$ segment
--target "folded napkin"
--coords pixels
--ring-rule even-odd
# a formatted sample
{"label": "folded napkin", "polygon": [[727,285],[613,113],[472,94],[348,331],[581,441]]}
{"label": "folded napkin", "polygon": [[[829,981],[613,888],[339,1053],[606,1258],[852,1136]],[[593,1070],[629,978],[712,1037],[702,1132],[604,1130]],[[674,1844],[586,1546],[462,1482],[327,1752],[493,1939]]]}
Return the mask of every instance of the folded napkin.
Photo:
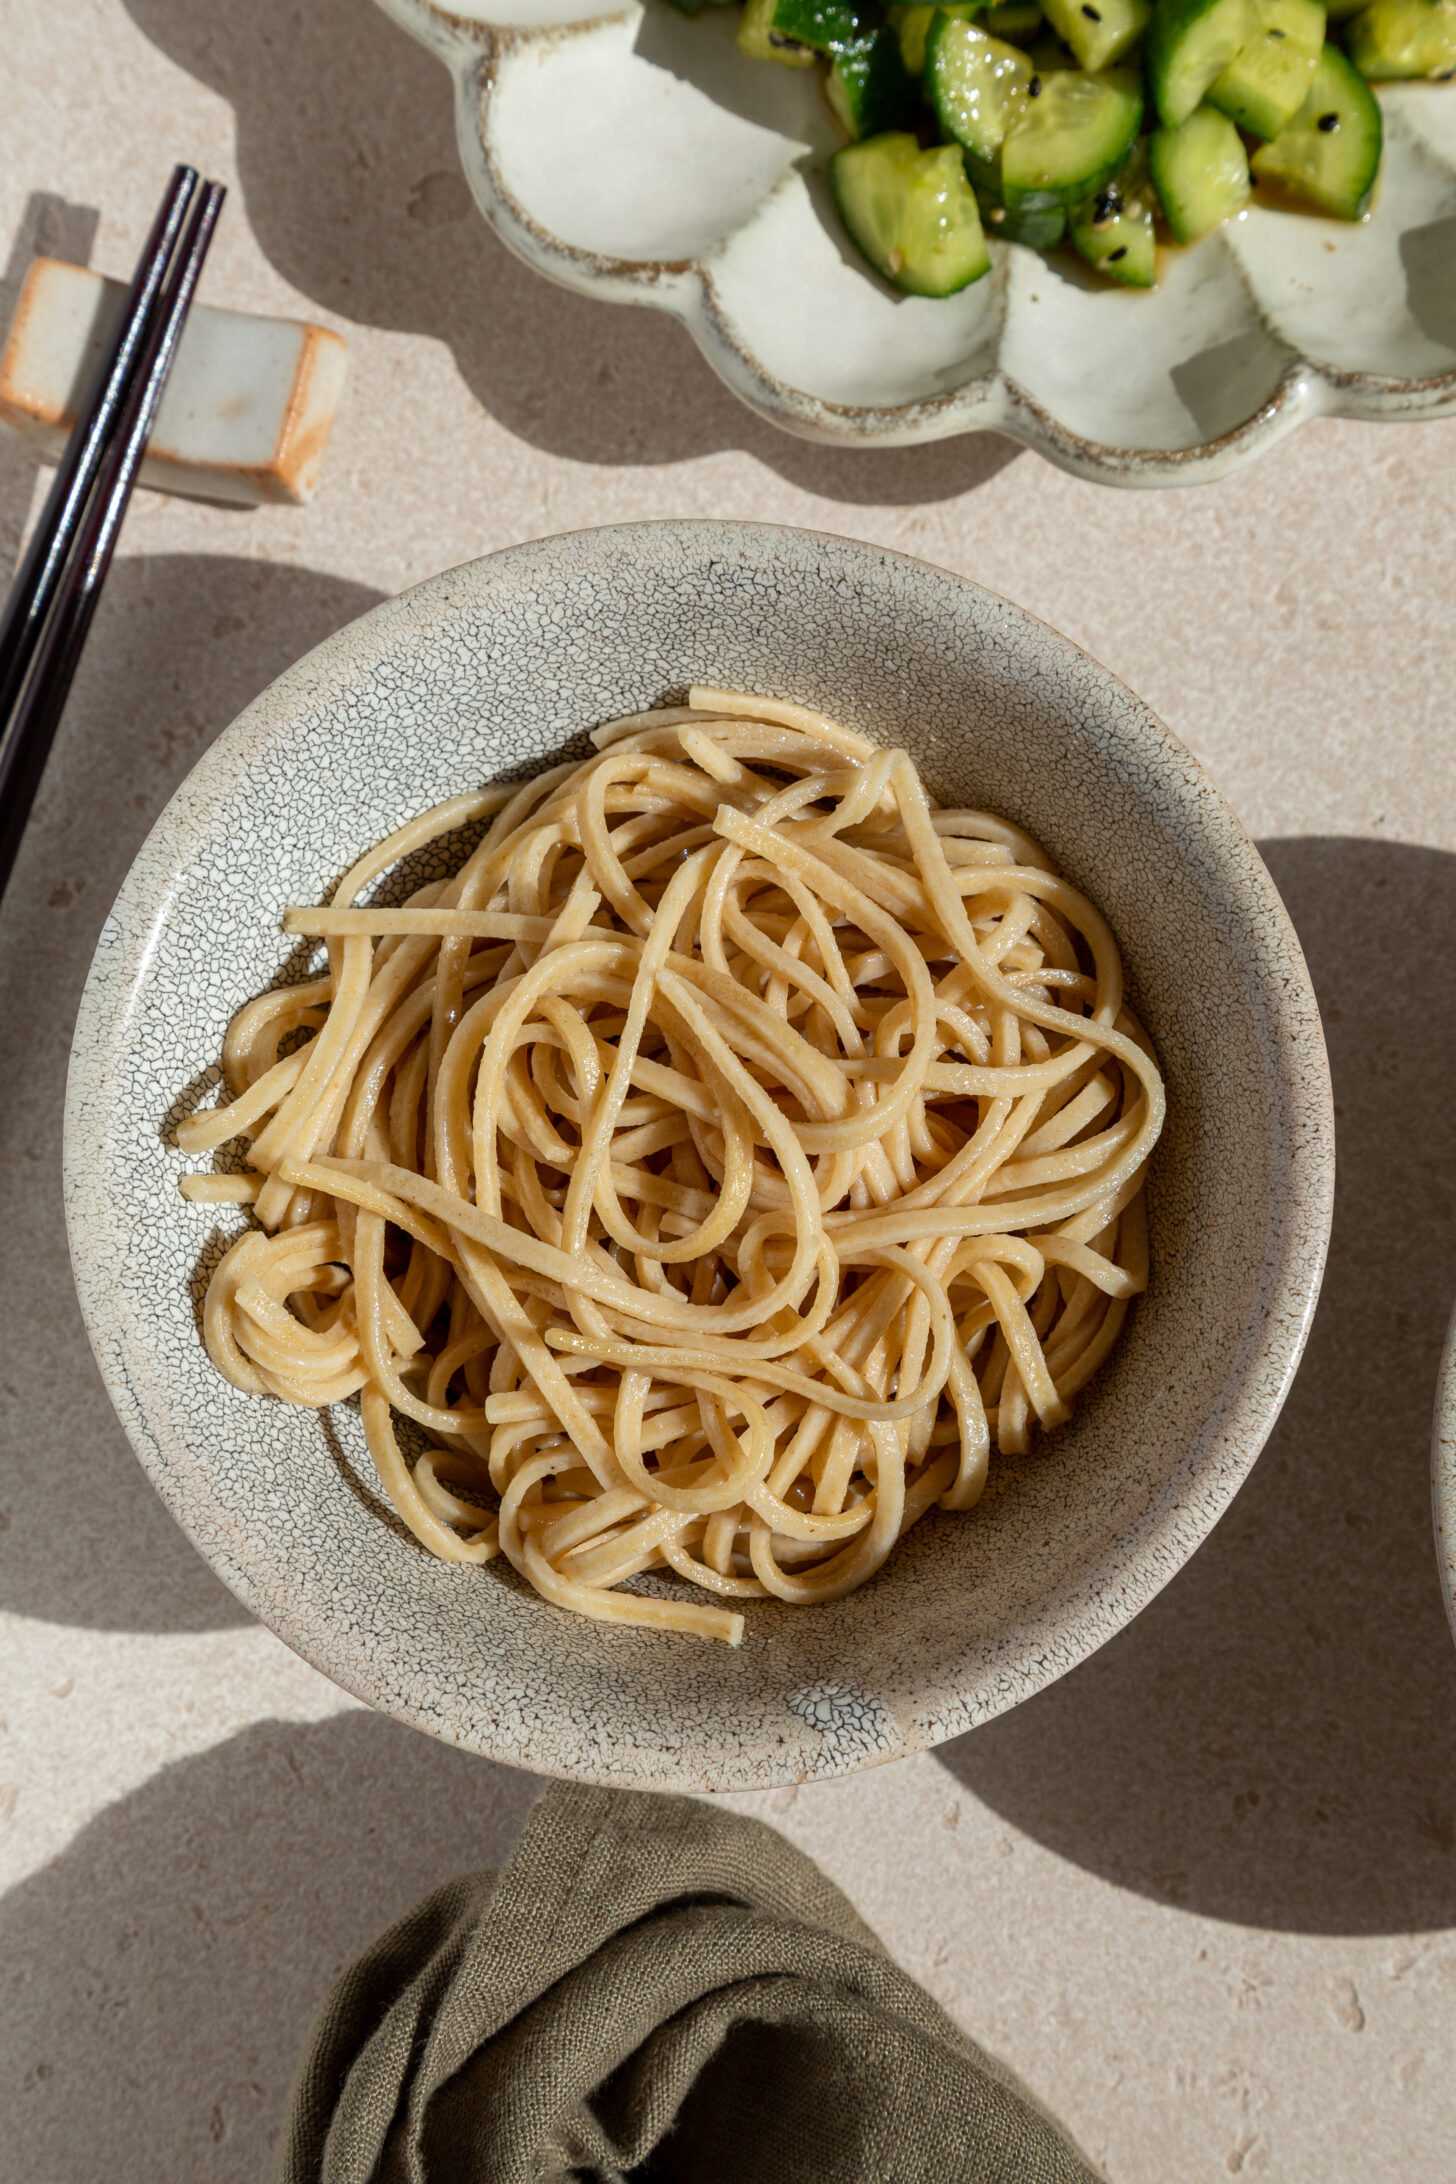
{"label": "folded napkin", "polygon": [[553,1785],[541,1800],[503,1872],[471,1875],[440,1888],[380,1939],[341,1979],[317,2024],[294,2094],[279,2174],[283,2184],[725,2184],[1091,2184],[1096,2175],[1057,2124],[900,1969],[816,1865],[766,1826],[686,1798]]}

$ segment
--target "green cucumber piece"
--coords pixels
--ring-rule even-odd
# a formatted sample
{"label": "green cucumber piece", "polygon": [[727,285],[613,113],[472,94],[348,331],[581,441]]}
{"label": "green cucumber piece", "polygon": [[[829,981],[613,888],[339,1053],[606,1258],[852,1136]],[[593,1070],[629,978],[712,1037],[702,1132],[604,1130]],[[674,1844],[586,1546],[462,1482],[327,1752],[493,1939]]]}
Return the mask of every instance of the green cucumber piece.
{"label": "green cucumber piece", "polygon": [[831,187],[846,231],[869,263],[898,289],[909,294],[940,298],[958,292],[988,272],[990,259],[976,201],[958,147],[951,145],[922,150],[914,135],[893,131],[844,148],[830,162]]}
{"label": "green cucumber piece", "polygon": [[1052,250],[1063,240],[1067,225],[1067,213],[1061,206],[1010,210],[999,199],[987,195],[982,201],[982,218],[989,234],[998,241],[1020,243],[1042,252]]}
{"label": "green cucumber piece", "polygon": [[1031,44],[1027,50],[1037,72],[1044,76],[1077,68],[1077,61],[1070,49],[1050,31],[1046,31]]}
{"label": "green cucumber piece", "polygon": [[1145,49],[1149,86],[1161,121],[1172,129],[1190,117],[1211,85],[1257,33],[1258,23],[1254,0],[1159,0],[1149,29]]}
{"label": "green cucumber piece", "polygon": [[1024,52],[991,36],[964,19],[937,12],[926,41],[925,89],[943,136],[962,146],[970,156],[972,171],[982,179],[992,179],[1004,137],[1031,104],[1029,87],[1035,79],[1034,65]]}
{"label": "green cucumber piece", "polygon": [[918,90],[902,59],[898,34],[886,24],[862,39],[837,52],[827,80],[826,93],[830,107],[852,138],[859,139],[913,126],[919,106]]}
{"label": "green cucumber piece", "polygon": [[[898,33],[902,57],[907,70],[912,76],[920,76],[924,71],[927,33],[938,10],[935,4],[893,6],[887,10],[887,19]],[[955,16],[970,17],[982,11],[985,0],[945,0],[943,12]]]}
{"label": "green cucumber piece", "polygon": [[1140,38],[1152,13],[1151,0],[1043,0],[1044,11],[1051,27],[1072,50],[1083,70],[1098,72],[1119,61]]}
{"label": "green cucumber piece", "polygon": [[1034,38],[1043,26],[1043,10],[1034,0],[998,0],[998,4],[987,7],[982,18],[983,26],[993,35],[1013,43],[1024,43]]}
{"label": "green cucumber piece", "polygon": [[800,68],[813,67],[817,57],[810,48],[789,38],[774,25],[777,0],[749,0],[737,33],[737,46],[748,58],[773,62],[779,65]]}
{"label": "green cucumber piece", "polygon": [[1325,10],[1321,0],[1261,0],[1261,30],[1214,81],[1205,95],[1209,103],[1250,133],[1266,140],[1275,137],[1298,112],[1313,79],[1325,38]]}
{"label": "green cucumber piece", "polygon": [[1032,80],[1038,92],[1007,135],[1001,151],[1001,194],[1009,212],[1074,205],[1099,187],[1121,168],[1137,134],[1143,111],[1143,97],[1135,77],[1115,72],[1097,76],[1068,71]]}
{"label": "green cucumber piece", "polygon": [[1140,140],[1116,177],[1071,210],[1067,228],[1072,245],[1088,263],[1118,284],[1147,289],[1156,285],[1155,199],[1149,179],[1146,142]]}
{"label": "green cucumber piece", "polygon": [[1150,173],[1170,228],[1179,242],[1191,243],[1246,204],[1251,193],[1249,163],[1237,130],[1228,117],[1209,106],[1201,105],[1177,128],[1160,127],[1153,133],[1149,148]]}
{"label": "green cucumber piece", "polygon": [[1347,41],[1349,54],[1357,69],[1370,81],[1418,79],[1444,80],[1456,74],[1456,0],[1375,0],[1353,22]]}
{"label": "green cucumber piece", "polygon": [[1351,221],[1362,217],[1368,206],[1379,166],[1383,134],[1380,110],[1362,75],[1336,46],[1325,44],[1310,92],[1297,114],[1276,139],[1256,150],[1252,165],[1257,180],[1271,182],[1313,208]]}
{"label": "green cucumber piece", "polygon": [[882,8],[865,0],[777,0],[773,12],[773,27],[787,38],[818,53],[830,56],[874,31],[883,20]]}

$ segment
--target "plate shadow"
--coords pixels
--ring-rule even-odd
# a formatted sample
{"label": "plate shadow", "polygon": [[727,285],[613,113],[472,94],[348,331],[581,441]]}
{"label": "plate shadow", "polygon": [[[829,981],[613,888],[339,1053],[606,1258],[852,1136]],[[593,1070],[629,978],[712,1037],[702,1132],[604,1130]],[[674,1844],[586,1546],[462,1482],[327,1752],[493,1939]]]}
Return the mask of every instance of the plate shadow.
{"label": "plate shadow", "polygon": [[1091,1660],[1011,1713],[939,1749],[938,1759],[985,1803],[1064,1857],[1133,1890],[1220,1918],[1275,1929],[1347,1934],[1413,1932],[1456,1923],[1456,1659],[1439,1592],[1430,1514],[1429,1451],[1438,1360],[1456,1286],[1456,1019],[1431,979],[1456,949],[1456,855],[1366,840],[1307,838],[1260,845],[1305,947],[1329,1042],[1338,1135],[1338,1174],[1331,1256],[1308,1348],[1275,1434],[1230,1511],[1169,1588]]}
{"label": "plate shadow", "polygon": [[749,413],[714,375],[682,326],[656,310],[611,305],[558,288],[519,261],[496,239],[474,206],[456,152],[450,79],[442,65],[365,0],[251,0],[247,8],[217,8],[202,0],[124,0],[140,31],[179,66],[227,99],[236,116],[238,172],[252,230],[275,269],[321,308],[369,326],[427,335],[447,344],[471,393],[510,432],[555,456],[596,464],[668,464],[740,447],[805,491],[851,503],[904,504],[951,498],[977,487],[1022,452],[1009,438],[983,432],[906,450],[827,447],[795,439]]}

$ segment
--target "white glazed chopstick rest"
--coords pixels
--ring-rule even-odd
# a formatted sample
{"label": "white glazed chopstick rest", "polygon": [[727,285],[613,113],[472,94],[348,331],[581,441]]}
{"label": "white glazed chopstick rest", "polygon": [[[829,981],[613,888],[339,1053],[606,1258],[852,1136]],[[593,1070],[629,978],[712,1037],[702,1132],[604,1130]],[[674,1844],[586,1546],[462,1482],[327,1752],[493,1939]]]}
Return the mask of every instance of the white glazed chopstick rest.
{"label": "white glazed chopstick rest", "polygon": [[[138,482],[168,493],[248,505],[266,502],[307,503],[315,489],[347,374],[347,349],[342,337],[318,325],[195,305],[188,319]],[[62,451],[126,288],[84,266],[38,257],[28,270],[0,355],[0,417],[53,458]]]}

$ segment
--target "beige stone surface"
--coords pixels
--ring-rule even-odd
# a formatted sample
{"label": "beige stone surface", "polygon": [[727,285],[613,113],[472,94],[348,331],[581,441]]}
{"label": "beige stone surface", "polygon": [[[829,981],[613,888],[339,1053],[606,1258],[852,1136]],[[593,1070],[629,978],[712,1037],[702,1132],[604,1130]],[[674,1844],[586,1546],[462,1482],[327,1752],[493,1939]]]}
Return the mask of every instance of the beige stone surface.
{"label": "beige stone surface", "polygon": [[[1228,483],[1184,493],[1118,495],[1073,481],[1000,440],[858,456],[784,440],[743,413],[665,321],[554,292],[507,258],[472,214],[455,171],[446,76],[363,0],[0,0],[0,310],[36,249],[126,270],[174,156],[234,184],[203,292],[217,303],[317,318],[347,336],[354,377],[315,505],[244,513],[139,497],[0,924],[0,1328],[0,1660],[0,2127],[12,2184],[259,2179],[309,2012],[334,1969],[428,1885],[507,1846],[534,1786],[363,1713],[242,1616],[160,1509],[129,1454],[96,1379],[71,1295],[59,1206],[59,1109],[71,1020],[99,921],[146,828],[199,751],[274,672],[380,595],[511,540],[614,519],[713,512],[820,526],[923,554],[1005,593],[1070,633],[1149,699],[1211,770],[1265,851],[1307,946],[1331,1041],[1342,1151],[1335,1248],[1312,1344],[1281,1426],[1232,1513],[1169,1590],[1102,1654],[1013,1715],[947,1748],[850,1781],[743,1800],[817,1855],[907,1965],[1064,2115],[1117,2184],[1263,2175],[1282,2184],[1437,2184],[1456,2175],[1456,1674],[1432,1554],[1425,1462],[1439,1343],[1456,1284],[1452,1211],[1456,785],[1450,666],[1456,427],[1309,427]],[[0,443],[0,552],[9,566],[43,484],[27,451]]]}

